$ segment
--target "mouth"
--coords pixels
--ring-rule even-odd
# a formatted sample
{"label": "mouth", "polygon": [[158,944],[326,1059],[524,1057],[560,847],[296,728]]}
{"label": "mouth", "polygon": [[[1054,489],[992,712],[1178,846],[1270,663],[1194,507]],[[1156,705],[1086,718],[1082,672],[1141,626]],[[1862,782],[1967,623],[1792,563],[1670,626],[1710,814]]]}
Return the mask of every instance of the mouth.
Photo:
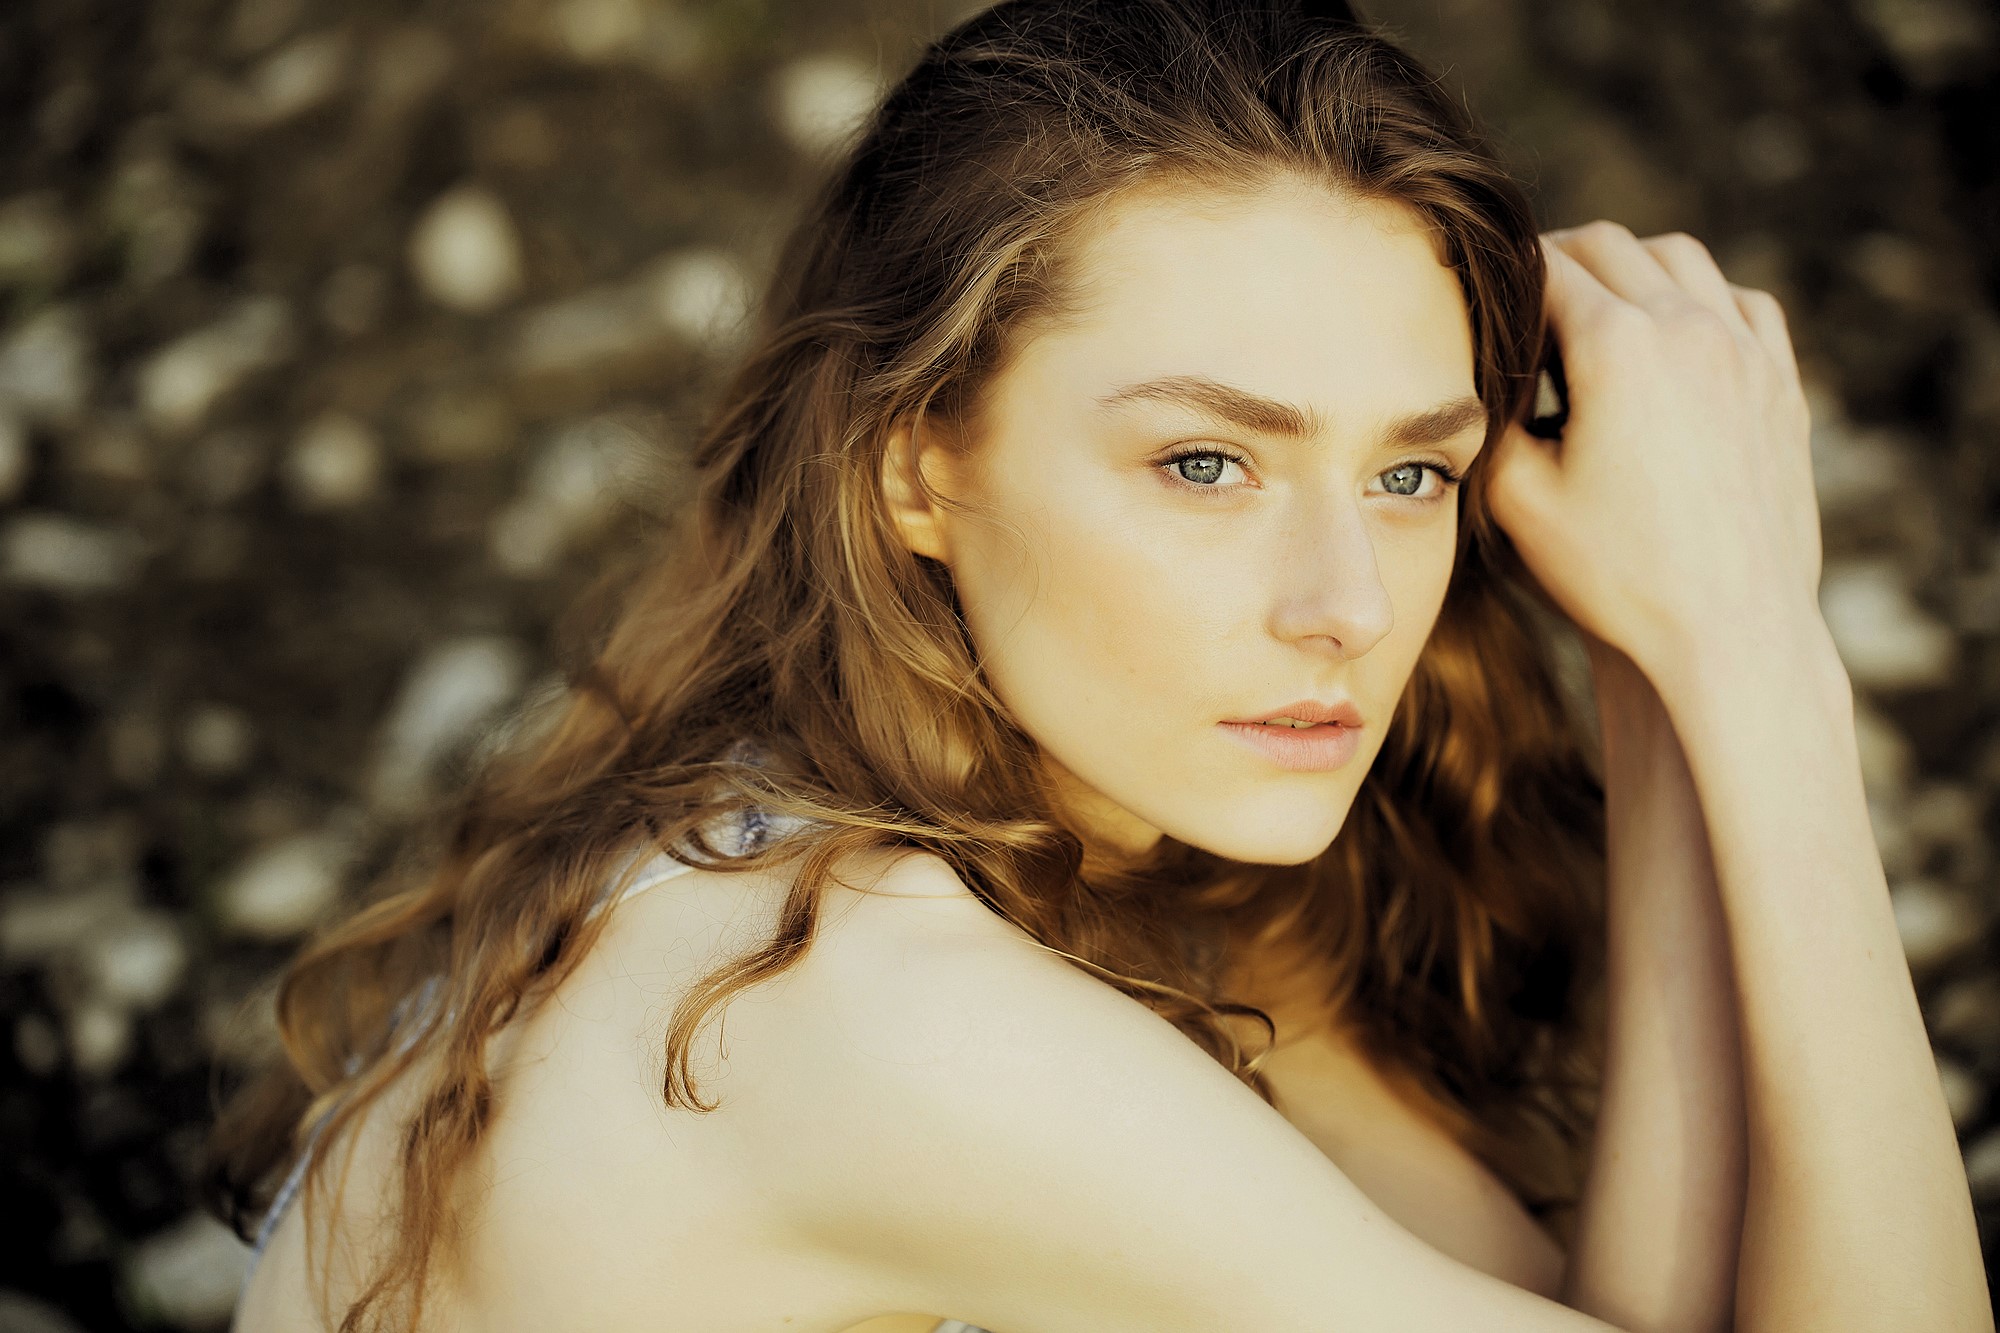
{"label": "mouth", "polygon": [[1277,767],[1291,772],[1325,772],[1344,767],[1358,752],[1362,727],[1338,722],[1307,722],[1287,714],[1275,718],[1251,722],[1228,721],[1219,724],[1219,728]]}
{"label": "mouth", "polygon": [[1341,699],[1329,702],[1307,699],[1287,704],[1273,710],[1246,718],[1225,720],[1227,725],[1261,726],[1297,730],[1336,726],[1358,728],[1364,724],[1358,708],[1349,700]]}

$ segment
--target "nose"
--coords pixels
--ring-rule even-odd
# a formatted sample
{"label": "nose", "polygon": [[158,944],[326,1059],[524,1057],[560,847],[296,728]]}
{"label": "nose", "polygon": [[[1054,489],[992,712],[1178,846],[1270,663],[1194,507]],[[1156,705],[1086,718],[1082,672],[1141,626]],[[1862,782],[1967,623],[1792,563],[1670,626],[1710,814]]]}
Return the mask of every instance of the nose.
{"label": "nose", "polygon": [[1362,515],[1354,505],[1303,507],[1295,522],[1287,526],[1276,566],[1279,576],[1278,592],[1269,615],[1269,630],[1282,641],[1351,659],[1366,653],[1388,634],[1394,623],[1393,606],[1379,570],[1375,542]]}

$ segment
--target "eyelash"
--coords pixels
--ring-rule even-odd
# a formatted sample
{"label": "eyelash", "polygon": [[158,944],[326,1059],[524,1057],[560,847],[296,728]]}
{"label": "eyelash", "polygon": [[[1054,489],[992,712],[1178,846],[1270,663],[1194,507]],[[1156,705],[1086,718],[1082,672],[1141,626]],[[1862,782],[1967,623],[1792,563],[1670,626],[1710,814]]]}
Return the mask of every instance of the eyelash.
{"label": "eyelash", "polygon": [[[1231,450],[1209,446],[1178,451],[1161,460],[1157,465],[1173,484],[1186,491],[1215,492],[1230,489],[1217,485],[1204,485],[1187,481],[1174,472],[1174,465],[1189,458],[1214,457],[1228,460],[1247,470],[1249,460]],[[1412,458],[1394,464],[1379,475],[1385,475],[1402,467],[1417,466],[1434,472],[1441,478],[1440,492],[1430,497],[1399,497],[1427,505],[1441,502],[1463,479],[1462,474],[1440,460]]]}

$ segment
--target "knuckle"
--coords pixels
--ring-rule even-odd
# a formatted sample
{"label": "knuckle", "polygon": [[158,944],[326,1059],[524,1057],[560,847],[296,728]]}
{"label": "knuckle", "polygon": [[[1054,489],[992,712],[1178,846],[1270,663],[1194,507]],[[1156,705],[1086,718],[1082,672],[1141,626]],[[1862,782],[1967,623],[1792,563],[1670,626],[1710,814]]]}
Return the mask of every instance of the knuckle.
{"label": "knuckle", "polygon": [[1770,292],[1761,289],[1747,288],[1738,288],[1741,298],[1753,309],[1783,324],[1786,317],[1782,302]]}
{"label": "knuckle", "polygon": [[1576,233],[1579,237],[1598,244],[1637,243],[1637,238],[1628,227],[1614,220],[1599,218],[1587,223],[1576,229]]}
{"label": "knuckle", "polygon": [[1684,231],[1676,231],[1663,234],[1653,238],[1651,244],[1661,250],[1699,262],[1713,264],[1713,257],[1708,247],[1696,237]]}
{"label": "knuckle", "polygon": [[1739,335],[1719,314],[1699,302],[1687,300],[1675,302],[1667,308],[1661,320],[1678,337],[1704,349],[1734,351],[1739,343]]}

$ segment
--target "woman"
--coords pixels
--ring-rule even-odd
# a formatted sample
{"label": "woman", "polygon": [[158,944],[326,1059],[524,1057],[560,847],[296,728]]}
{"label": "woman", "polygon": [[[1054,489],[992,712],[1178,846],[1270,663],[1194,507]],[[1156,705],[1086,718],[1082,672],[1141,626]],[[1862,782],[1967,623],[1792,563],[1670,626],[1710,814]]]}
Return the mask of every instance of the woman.
{"label": "woman", "polygon": [[[1796,368],[1776,303],[1727,283],[1697,243],[1597,224],[1537,241],[1525,202],[1430,76],[1346,14],[1165,0],[1013,0],[943,37],[889,97],[780,261],[755,344],[699,449],[700,498],[550,725],[497,759],[464,798],[441,848],[292,964],[279,1003],[287,1059],[234,1105],[216,1137],[232,1215],[263,1222],[239,1328],[929,1329],[945,1316],[1012,1333],[1238,1329],[1991,1328],[1971,1210],[1862,805],[1847,683],[1816,613],[1819,543]],[[1580,628],[1594,670],[1604,749],[1600,789],[1542,651],[1550,608]],[[1523,427],[1551,334],[1573,399],[1558,446]]]}

